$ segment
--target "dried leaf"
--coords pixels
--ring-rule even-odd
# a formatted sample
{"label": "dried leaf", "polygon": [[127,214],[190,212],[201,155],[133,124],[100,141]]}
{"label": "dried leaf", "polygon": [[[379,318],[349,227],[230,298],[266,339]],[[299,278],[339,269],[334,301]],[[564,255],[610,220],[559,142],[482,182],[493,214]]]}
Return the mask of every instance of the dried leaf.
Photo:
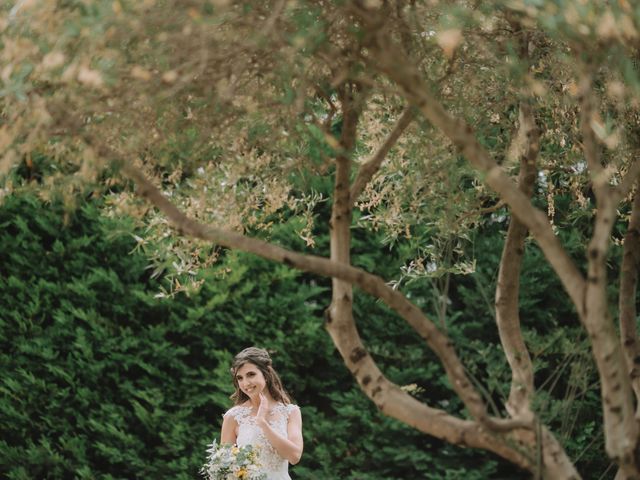
{"label": "dried leaf", "polygon": [[104,84],[102,76],[100,72],[89,68],[82,65],[78,71],[77,80],[81,83],[94,88],[101,88]]}
{"label": "dried leaf", "polygon": [[451,58],[453,55],[456,49],[462,41],[463,37],[460,29],[449,29],[438,33],[436,36],[437,43],[442,49],[444,53],[447,58]]}
{"label": "dried leaf", "polygon": [[52,51],[45,55],[43,58],[41,65],[44,70],[50,70],[55,69],[62,66],[65,62],[66,57],[62,52],[58,51]]}
{"label": "dried leaf", "polygon": [[138,65],[136,65],[132,67],[131,72],[131,76],[136,79],[146,81],[150,80],[152,78],[152,74],[146,69]]}

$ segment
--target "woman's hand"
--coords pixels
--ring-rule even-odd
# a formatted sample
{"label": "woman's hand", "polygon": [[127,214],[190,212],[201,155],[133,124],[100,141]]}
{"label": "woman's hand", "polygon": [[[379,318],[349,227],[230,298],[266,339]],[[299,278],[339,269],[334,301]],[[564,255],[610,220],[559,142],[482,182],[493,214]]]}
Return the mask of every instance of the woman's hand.
{"label": "woman's hand", "polygon": [[[276,431],[266,420],[271,406],[268,398],[260,393],[259,400],[260,402],[256,416],[256,423],[261,429],[269,443],[278,453],[282,457],[286,459],[292,464],[296,464],[300,459],[303,448],[302,427],[300,409],[295,407],[288,413],[287,424],[287,432]],[[281,413],[287,415],[286,410]]]}
{"label": "woman's hand", "polygon": [[259,401],[260,401],[258,409],[256,416],[256,421],[259,426],[267,425],[267,415],[269,411],[269,401],[263,393],[259,393]]}

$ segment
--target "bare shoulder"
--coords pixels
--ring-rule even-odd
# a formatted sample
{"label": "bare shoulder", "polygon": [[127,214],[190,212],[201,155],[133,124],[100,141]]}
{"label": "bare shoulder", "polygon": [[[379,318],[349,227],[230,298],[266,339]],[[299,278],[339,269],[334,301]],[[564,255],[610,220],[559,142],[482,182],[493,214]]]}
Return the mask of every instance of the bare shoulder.
{"label": "bare shoulder", "polygon": [[300,419],[301,417],[301,410],[299,406],[294,404],[287,404],[286,407],[287,414],[290,420],[291,419]]}
{"label": "bare shoulder", "polygon": [[238,421],[234,415],[231,412],[232,408],[223,415],[223,422],[222,424],[220,442],[223,443],[228,443],[235,444],[237,437],[236,431],[239,425]]}

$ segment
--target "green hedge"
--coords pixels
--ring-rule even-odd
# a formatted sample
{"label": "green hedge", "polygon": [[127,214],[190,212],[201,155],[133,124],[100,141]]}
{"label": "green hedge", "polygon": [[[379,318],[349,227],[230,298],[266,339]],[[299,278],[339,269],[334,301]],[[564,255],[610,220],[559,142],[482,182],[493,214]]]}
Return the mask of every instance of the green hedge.
{"label": "green hedge", "polygon": [[[407,478],[448,479],[518,478],[524,474],[487,453],[452,447],[385,417],[357,389],[324,330],[322,313],[330,300],[328,282],[249,255],[226,252],[215,268],[201,273],[206,280],[200,292],[189,297],[155,298],[161,286],[150,275],[146,258],[136,251],[133,236],[116,234],[132,230],[125,220],[106,219],[95,201],[87,202],[71,215],[58,205],[46,205],[28,194],[7,197],[0,210],[0,372],[2,376],[0,399],[0,476],[11,479],[196,479],[208,443],[220,434],[221,414],[229,407],[230,379],[228,369],[232,354],[251,344],[263,345],[273,352],[274,362],[303,413],[305,452],[302,462],[290,470],[295,479],[384,479]],[[453,399],[443,372],[435,358],[401,320],[373,300],[356,291],[355,312],[365,340],[376,360],[392,380],[402,385],[417,383],[416,394],[431,404],[460,414],[462,406]],[[356,261],[374,267],[389,279],[402,260],[393,251],[379,249],[379,239],[355,232]],[[467,350],[484,336],[465,340],[474,321],[482,323],[475,332],[490,331],[479,318],[452,325],[452,334]],[[472,290],[457,282],[452,292],[457,307],[470,310],[478,301]],[[503,358],[470,360],[479,377],[490,377],[490,367],[500,370]],[[273,234],[283,242],[296,242],[291,225],[285,222]],[[409,288],[413,296],[426,295],[418,285]],[[497,389],[505,388],[505,378],[497,379]],[[319,249],[326,248],[326,238],[319,238]]]}

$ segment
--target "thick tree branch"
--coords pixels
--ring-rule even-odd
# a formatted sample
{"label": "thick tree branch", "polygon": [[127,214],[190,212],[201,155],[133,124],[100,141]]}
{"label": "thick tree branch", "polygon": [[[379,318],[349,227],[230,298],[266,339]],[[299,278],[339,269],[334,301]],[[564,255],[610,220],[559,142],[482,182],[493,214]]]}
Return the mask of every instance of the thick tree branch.
{"label": "thick tree branch", "polygon": [[[332,281],[332,302],[326,313],[326,327],[345,362],[363,390],[384,414],[402,415],[402,405],[419,403],[392,383],[382,374],[365,347],[359,335],[353,316],[353,297],[352,284],[333,276]],[[340,92],[343,115],[343,129],[341,137],[342,152],[348,153],[337,156],[331,222],[331,260],[350,267],[350,233],[353,203],[349,187],[351,160],[348,154],[354,146],[359,113],[359,109],[355,107],[351,91],[347,87],[343,87]],[[407,110],[394,129],[396,139],[411,120],[412,114]],[[384,158],[382,154],[374,157],[374,163],[368,163],[372,167],[364,175],[372,175]],[[413,415],[407,421],[410,425],[420,420]],[[395,140],[385,142],[389,149]],[[366,183],[367,177],[359,175],[360,180]],[[422,406],[421,410],[430,411],[428,407]]]}
{"label": "thick tree branch", "polygon": [[487,431],[476,422],[467,420],[462,420],[452,416],[441,410],[431,408],[407,394],[396,385],[392,384],[385,379],[373,377],[372,386],[374,390],[379,392],[376,398],[376,403],[382,405],[381,410],[384,414],[402,421],[412,427],[455,445],[471,447],[491,451],[519,466],[529,470],[533,468],[534,460],[531,454],[526,453],[534,451],[535,437],[531,429],[519,429],[504,437]]}
{"label": "thick tree branch", "polygon": [[[383,413],[403,421],[409,425],[455,444],[462,444],[472,442],[484,449],[489,444],[496,444],[502,455],[508,456],[516,463],[526,467],[529,461],[514,450],[488,436],[473,422],[465,422],[433,409],[416,400],[386,378],[366,349],[359,335],[353,316],[352,300],[353,296],[352,283],[333,276],[332,281],[332,303],[325,313],[325,325],[345,363],[366,395],[372,400]],[[336,167],[331,222],[331,261],[350,268],[350,233],[352,213],[352,204],[350,200],[349,181],[351,162],[350,156],[342,154],[336,158]],[[359,115],[348,87],[343,87],[340,91],[343,116],[343,128],[340,140],[343,152],[350,152],[355,144],[355,134]]]}
{"label": "thick tree branch", "polygon": [[607,294],[607,257],[612,229],[615,222],[618,196],[610,186],[607,169],[603,168],[600,149],[592,127],[597,115],[591,76],[588,72],[580,82],[580,126],[582,134],[582,148],[591,173],[592,185],[596,199],[596,212],[593,233],[587,248],[587,281],[585,285],[584,306],[579,311],[583,322],[591,340],[591,346],[601,382],[601,390],[604,418],[605,444],[608,455],[617,462],[623,474],[631,478],[640,475],[635,455],[636,446],[638,441],[638,425],[635,421],[632,389],[621,345],[612,319],[609,313]]}
{"label": "thick tree branch", "polygon": [[[606,263],[611,233],[616,217],[616,210],[619,203],[631,189],[640,171],[639,161],[633,161],[618,187],[610,187],[609,174],[602,164],[600,149],[593,129],[597,114],[591,74],[586,74],[580,83],[580,123],[583,151],[590,170],[597,209],[594,231],[588,247],[588,281],[586,287],[584,315],[583,320],[590,334],[592,348],[600,376],[604,415],[606,451],[617,461],[619,468],[616,478],[627,479],[640,477],[640,461],[638,457],[639,437],[639,414],[638,400],[640,393],[640,380],[638,376],[637,359],[640,358],[636,327],[635,294],[637,282],[638,252],[637,229],[640,222],[638,215],[638,195],[634,196],[632,213],[625,241],[619,297],[621,343],[619,342],[608,310],[607,291],[607,270]],[[634,412],[632,391],[635,395],[636,407]]]}
{"label": "thick tree branch", "polygon": [[640,349],[636,321],[637,312],[636,305],[636,297],[638,278],[638,270],[640,266],[640,189],[636,189],[634,196],[630,220],[624,239],[623,260],[622,259],[619,298],[619,318],[622,343],[631,383],[636,397],[636,419],[640,419]]}
{"label": "thick tree branch", "polygon": [[[508,230],[501,258],[496,291],[496,320],[501,341],[512,372],[512,379],[509,397],[506,407],[512,417],[534,419],[530,405],[534,390],[533,368],[530,356],[522,335],[519,312],[519,297],[520,275],[525,242],[528,232],[526,226],[516,217],[512,217]],[[530,106],[522,103],[519,116],[520,120],[521,138],[525,138],[524,153],[521,158],[518,182],[520,188],[528,197],[532,195],[537,173],[536,160],[539,149],[539,132]]]}
{"label": "thick tree branch", "polygon": [[395,144],[408,125],[412,122],[415,117],[415,112],[411,107],[407,107],[399,118],[388,136],[372,157],[363,164],[361,166],[351,188],[350,197],[351,206],[353,206],[368,183],[379,169],[389,151]]}

